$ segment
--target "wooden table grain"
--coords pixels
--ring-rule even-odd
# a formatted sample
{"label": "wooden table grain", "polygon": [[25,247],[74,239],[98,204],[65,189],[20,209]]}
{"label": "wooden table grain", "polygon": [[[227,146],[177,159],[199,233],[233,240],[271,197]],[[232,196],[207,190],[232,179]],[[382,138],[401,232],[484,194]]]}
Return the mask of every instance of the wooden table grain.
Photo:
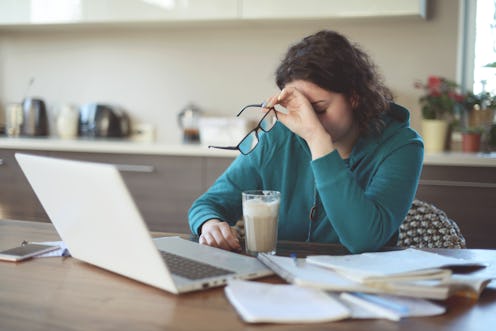
{"label": "wooden table grain", "polygon": [[[494,330],[496,326],[496,289],[487,288],[478,301],[462,298],[453,298],[441,303],[447,306],[448,312],[441,316],[421,318],[406,318],[398,322],[382,320],[348,320],[330,323],[304,324],[246,324],[238,316],[224,295],[223,288],[219,288],[179,295],[174,295],[98,268],[72,258],[37,258],[21,263],[0,262],[0,330],[18,331],[51,330],[210,330],[214,331],[229,330],[366,330],[425,330]],[[0,220],[0,250],[15,246],[23,240],[37,241],[60,240],[51,224],[31,222]],[[439,253],[452,256],[477,259],[488,264],[488,268],[478,271],[481,275],[496,275],[496,250],[434,250]],[[318,252],[329,253],[343,251],[335,245],[286,243],[282,242],[281,251],[290,249],[301,254]],[[259,280],[264,282],[283,283],[278,277],[274,276]]]}

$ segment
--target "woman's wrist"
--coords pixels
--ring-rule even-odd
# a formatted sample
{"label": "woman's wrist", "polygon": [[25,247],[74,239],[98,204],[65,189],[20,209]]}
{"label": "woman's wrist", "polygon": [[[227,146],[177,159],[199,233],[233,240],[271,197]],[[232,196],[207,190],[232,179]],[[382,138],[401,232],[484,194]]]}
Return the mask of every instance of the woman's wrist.
{"label": "woman's wrist", "polygon": [[330,153],[335,149],[330,136],[327,132],[323,131],[314,135],[310,138],[306,140],[312,155],[312,160],[314,160]]}

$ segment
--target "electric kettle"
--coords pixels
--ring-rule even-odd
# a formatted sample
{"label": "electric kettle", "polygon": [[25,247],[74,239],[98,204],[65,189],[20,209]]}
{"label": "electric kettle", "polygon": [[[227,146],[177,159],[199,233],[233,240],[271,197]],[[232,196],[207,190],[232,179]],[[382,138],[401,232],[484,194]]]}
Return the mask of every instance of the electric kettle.
{"label": "electric kettle", "polygon": [[182,129],[184,143],[192,143],[190,144],[200,143],[199,124],[199,119],[202,113],[201,109],[193,104],[189,104],[178,113],[177,118],[179,127]]}
{"label": "electric kettle", "polygon": [[78,130],[79,136],[94,138],[124,138],[129,136],[131,130],[129,117],[124,109],[116,105],[96,103],[89,103],[80,107]]}
{"label": "electric kettle", "polygon": [[42,99],[36,98],[25,98],[22,103],[23,114],[23,118],[21,130],[21,135],[28,136],[48,136],[48,116],[45,103]]}

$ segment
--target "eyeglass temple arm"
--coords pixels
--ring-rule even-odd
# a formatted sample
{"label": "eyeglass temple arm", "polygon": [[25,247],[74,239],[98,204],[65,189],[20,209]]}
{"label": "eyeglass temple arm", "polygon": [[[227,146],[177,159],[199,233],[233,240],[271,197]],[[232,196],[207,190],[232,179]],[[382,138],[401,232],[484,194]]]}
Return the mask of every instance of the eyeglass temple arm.
{"label": "eyeglass temple arm", "polygon": [[225,150],[238,150],[238,147],[236,146],[219,146],[209,145],[208,148],[222,149]]}
{"label": "eyeglass temple arm", "polygon": [[243,111],[244,112],[247,108],[256,107],[264,107],[265,103],[261,103],[259,104],[253,104],[247,105],[241,109],[241,111],[235,116],[239,117]]}

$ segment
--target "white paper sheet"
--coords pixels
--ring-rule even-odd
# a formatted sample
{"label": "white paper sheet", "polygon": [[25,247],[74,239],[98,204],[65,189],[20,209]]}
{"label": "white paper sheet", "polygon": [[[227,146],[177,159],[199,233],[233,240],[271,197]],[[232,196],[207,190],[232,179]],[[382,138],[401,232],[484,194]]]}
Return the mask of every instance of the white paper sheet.
{"label": "white paper sheet", "polygon": [[273,323],[313,323],[340,320],[348,317],[350,313],[347,307],[324,292],[316,289],[305,288],[293,285],[279,284],[270,284],[258,282],[238,280],[234,280],[229,282],[225,289],[226,296],[245,322],[256,323],[266,322]]}
{"label": "white paper sheet", "polygon": [[[427,300],[416,298],[405,297],[381,294],[376,296],[380,298],[380,299],[396,305],[402,306],[407,308],[407,312],[400,312],[398,313],[401,318],[410,317],[433,316],[444,314],[446,312],[446,308]],[[366,309],[364,306],[355,304],[353,302],[342,300],[342,301],[351,311],[351,318],[362,319],[366,319],[387,318],[380,313],[380,312],[373,309]],[[333,294],[334,297],[338,297],[338,294]]]}

